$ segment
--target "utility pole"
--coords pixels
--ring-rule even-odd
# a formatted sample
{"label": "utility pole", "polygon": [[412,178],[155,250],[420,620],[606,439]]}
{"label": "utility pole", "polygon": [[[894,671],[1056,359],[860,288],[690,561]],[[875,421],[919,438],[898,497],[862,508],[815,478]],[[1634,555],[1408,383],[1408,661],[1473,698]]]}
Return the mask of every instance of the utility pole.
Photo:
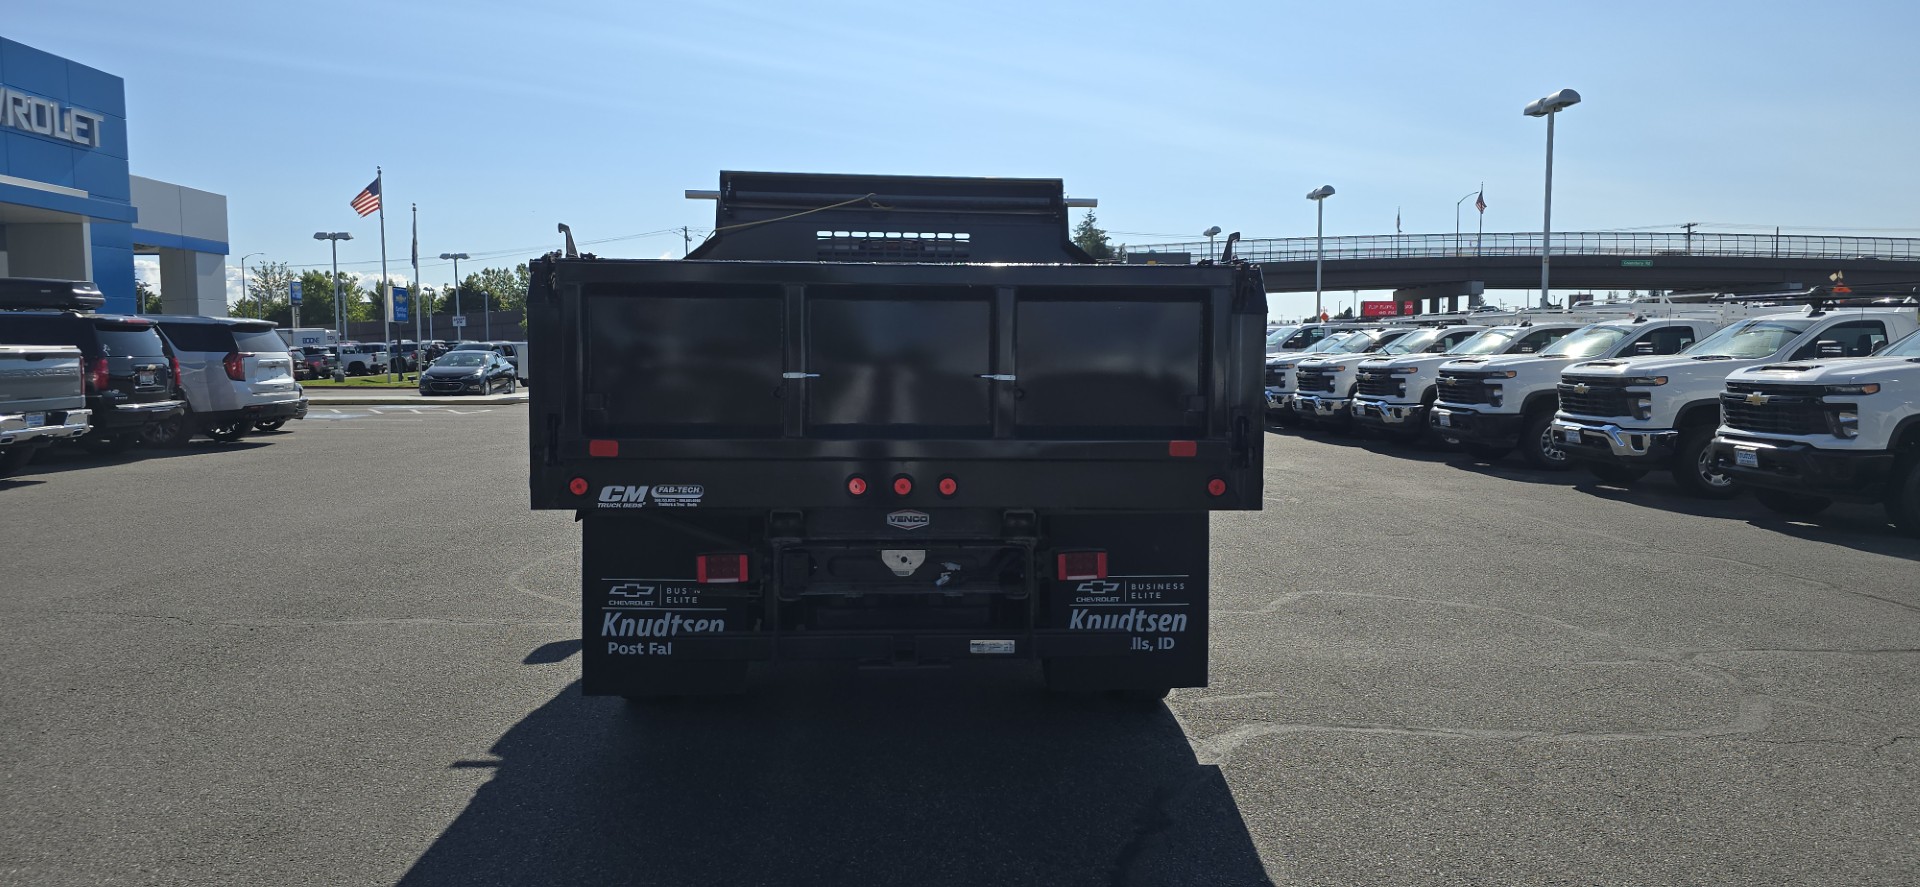
{"label": "utility pole", "polygon": [[683,258],[690,253],[690,229],[686,225],[681,228],[683,235]]}
{"label": "utility pole", "polygon": [[1700,223],[1694,222],[1689,222],[1682,225],[1686,232],[1685,251],[1691,255],[1691,242],[1694,231],[1694,229]]}

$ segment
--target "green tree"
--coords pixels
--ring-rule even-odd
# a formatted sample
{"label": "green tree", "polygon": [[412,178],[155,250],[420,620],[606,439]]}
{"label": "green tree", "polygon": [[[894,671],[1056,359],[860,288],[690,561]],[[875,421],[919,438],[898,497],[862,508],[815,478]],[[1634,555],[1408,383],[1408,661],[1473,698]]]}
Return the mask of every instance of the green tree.
{"label": "green tree", "polygon": [[1351,319],[1355,316],[1353,310],[1350,306],[1342,309],[1336,317],[1339,319]]}
{"label": "green tree", "polygon": [[136,279],[135,287],[137,302],[137,313],[145,314],[160,313],[162,309],[160,294],[145,280]]}
{"label": "green tree", "polygon": [[1098,227],[1096,214],[1090,210],[1075,228],[1072,238],[1073,243],[1097,260],[1113,259],[1115,253],[1106,231]]}
{"label": "green tree", "polygon": [[283,324],[290,320],[289,285],[299,278],[286,263],[268,261],[249,269],[249,278],[243,282],[245,298],[237,313],[243,316],[271,319]]}
{"label": "green tree", "polygon": [[514,311],[523,309],[530,278],[529,267],[524,263],[512,268],[484,268],[467,276],[460,284],[461,307],[469,311],[487,310],[492,311]]}

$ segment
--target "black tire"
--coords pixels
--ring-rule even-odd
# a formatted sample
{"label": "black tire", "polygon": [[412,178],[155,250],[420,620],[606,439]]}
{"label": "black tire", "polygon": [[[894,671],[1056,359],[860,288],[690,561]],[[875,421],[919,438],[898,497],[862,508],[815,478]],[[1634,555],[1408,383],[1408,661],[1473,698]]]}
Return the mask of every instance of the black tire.
{"label": "black tire", "polygon": [[1891,489],[1884,505],[1889,520],[1908,535],[1920,536],[1920,454],[1910,452],[1899,461],[1891,481]]}
{"label": "black tire", "polygon": [[347,368],[347,375],[354,376],[365,375],[367,372],[367,364],[357,361],[350,364]]}
{"label": "black tire", "polygon": [[126,452],[135,441],[135,433],[122,433],[107,435],[90,433],[78,439],[82,448],[91,453],[98,455],[117,455]]}
{"label": "black tire", "polygon": [[276,431],[283,427],[288,420],[283,418],[265,420],[254,423],[253,427],[256,431],[263,432],[271,432]]}
{"label": "black tire", "polygon": [[24,469],[32,460],[39,447],[31,445],[22,445],[0,450],[0,478],[10,477]]}
{"label": "black tire", "polygon": [[1552,438],[1551,429],[1554,413],[1550,410],[1536,410],[1523,421],[1519,452],[1524,462],[1532,468],[1551,471],[1565,471],[1572,467],[1569,457]]}
{"label": "black tire", "polygon": [[195,422],[189,409],[171,418],[148,423],[141,428],[140,435],[143,442],[153,446],[173,448],[183,446],[195,436]]}
{"label": "black tire", "polygon": [[244,437],[251,429],[251,424],[243,419],[208,425],[204,430],[209,437],[217,441],[228,443],[237,441]]}
{"label": "black tire", "polygon": [[1678,486],[1685,492],[1698,498],[1717,499],[1730,499],[1742,491],[1729,476],[1718,470],[1713,465],[1711,444],[1715,429],[1710,425],[1701,424],[1685,429],[1679,436],[1671,468],[1671,472]]}
{"label": "black tire", "polygon": [[509,376],[507,386],[506,393],[510,395],[517,393],[518,383],[518,379]]}
{"label": "black tire", "polygon": [[1504,458],[1513,451],[1514,447],[1474,442],[1463,442],[1462,447],[1468,454],[1478,459],[1490,462],[1498,461]]}
{"label": "black tire", "polygon": [[1754,497],[1764,507],[1776,513],[1790,517],[1810,517],[1824,511],[1833,504],[1833,500],[1819,496],[1768,489],[1754,489]]}
{"label": "black tire", "polygon": [[1615,463],[1595,461],[1585,462],[1585,469],[1601,482],[1611,485],[1624,487],[1630,485],[1644,477],[1649,471],[1642,469],[1632,468]]}

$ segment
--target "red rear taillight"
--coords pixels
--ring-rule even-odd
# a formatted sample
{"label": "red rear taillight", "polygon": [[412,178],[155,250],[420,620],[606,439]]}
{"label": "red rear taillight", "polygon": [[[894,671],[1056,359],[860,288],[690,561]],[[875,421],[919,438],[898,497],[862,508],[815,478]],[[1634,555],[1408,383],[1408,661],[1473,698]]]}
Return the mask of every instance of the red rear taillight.
{"label": "red rear taillight", "polygon": [[1194,457],[1197,452],[1197,441],[1185,440],[1187,441],[1170,441],[1168,445],[1168,454],[1172,457]]}
{"label": "red rear taillight", "polygon": [[913,481],[908,475],[899,475],[894,478],[892,484],[893,491],[900,496],[905,496],[911,493],[913,486]]}
{"label": "red rear taillight", "polygon": [[1222,478],[1213,478],[1208,481],[1207,486],[1207,491],[1211,496],[1218,497],[1224,495],[1227,491],[1227,484]]}
{"label": "red rear taillight", "polygon": [[238,352],[229,352],[222,361],[227,377],[234,381],[245,381],[245,369],[244,358],[251,355]]}
{"label": "red rear taillight", "polygon": [[944,497],[953,497],[957,492],[957,480],[950,476],[940,478],[938,482],[937,488],[940,494]]}
{"label": "red rear taillight", "polygon": [[697,559],[697,582],[705,584],[730,584],[747,582],[749,571],[748,564],[749,556],[745,554],[717,554],[715,555],[700,555]]}
{"label": "red rear taillight", "polygon": [[848,478],[847,483],[847,490],[850,495],[857,496],[865,495],[868,489],[868,485],[865,479],[857,475]]}
{"label": "red rear taillight", "polygon": [[1072,551],[1057,554],[1057,579],[1064,581],[1072,581],[1107,578],[1107,554],[1103,551]]}
{"label": "red rear taillight", "polygon": [[179,362],[176,356],[170,353],[168,357],[174,385],[178,386],[182,382]]}
{"label": "red rear taillight", "polygon": [[619,442],[615,440],[601,439],[594,439],[589,441],[588,449],[590,457],[599,458],[614,458],[619,456],[620,450]]}
{"label": "red rear taillight", "polygon": [[107,357],[95,357],[89,359],[85,362],[86,370],[85,374],[88,387],[95,392],[105,392],[111,388],[110,372]]}
{"label": "red rear taillight", "polygon": [[571,494],[577,496],[583,496],[588,492],[590,484],[584,477],[574,477],[569,482],[568,489]]}

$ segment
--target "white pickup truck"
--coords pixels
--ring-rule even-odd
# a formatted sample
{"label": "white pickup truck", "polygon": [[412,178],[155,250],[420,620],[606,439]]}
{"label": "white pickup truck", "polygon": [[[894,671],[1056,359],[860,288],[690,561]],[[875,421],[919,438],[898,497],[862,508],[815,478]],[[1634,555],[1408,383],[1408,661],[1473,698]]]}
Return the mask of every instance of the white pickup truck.
{"label": "white pickup truck", "polygon": [[91,411],[87,407],[81,353],[76,347],[61,345],[0,345],[0,478],[17,472],[29,463],[38,449],[57,440],[78,438],[89,432]]}
{"label": "white pickup truck", "polygon": [[[1301,362],[1295,369],[1297,382],[1296,409],[1323,425],[1344,428],[1352,425],[1358,415],[1356,407],[1362,378],[1368,367],[1384,362],[1444,359],[1443,354],[1477,336],[1487,327],[1464,324],[1418,328],[1383,345],[1366,357],[1332,356]],[[1406,372],[1401,368],[1418,364],[1394,362],[1394,372]]]}
{"label": "white pickup truck", "polygon": [[1346,404],[1350,394],[1336,387],[1338,376],[1355,371],[1359,360],[1377,353],[1397,340],[1415,333],[1419,328],[1408,326],[1390,326],[1354,331],[1333,347],[1313,353],[1299,354],[1293,362],[1292,391],[1286,393],[1292,417],[1318,423],[1332,417],[1343,424],[1348,417]]}
{"label": "white pickup truck", "polygon": [[1752,366],[1729,374],[1720,397],[1722,420],[1712,444],[1713,468],[1752,488],[1762,505],[1792,517],[1814,515],[1838,500],[1883,504],[1891,520],[1907,533],[1920,536],[1920,333],[1911,333],[1871,357],[1818,359]]}
{"label": "white pickup truck", "polygon": [[1677,356],[1630,356],[1575,364],[1564,371],[1558,388],[1560,405],[1550,431],[1559,448],[1608,482],[1629,483],[1653,469],[1670,470],[1679,486],[1693,496],[1727,498],[1739,492],[1731,476],[1715,465],[1712,448],[1727,378],[1736,371],[1769,364],[1815,358],[1864,357],[1916,329],[1915,310],[1879,308],[1824,309],[1817,304],[1807,309],[1766,314],[1732,323]]}
{"label": "white pickup truck", "polygon": [[1428,414],[1438,398],[1438,369],[1454,361],[1508,354],[1522,347],[1532,348],[1551,335],[1563,335],[1579,326],[1575,321],[1562,324],[1544,323],[1525,326],[1510,324],[1480,328],[1472,337],[1441,353],[1420,353],[1371,359],[1361,362],[1355,396],[1351,409],[1356,422],[1376,427],[1405,440],[1419,440],[1431,433]]}

